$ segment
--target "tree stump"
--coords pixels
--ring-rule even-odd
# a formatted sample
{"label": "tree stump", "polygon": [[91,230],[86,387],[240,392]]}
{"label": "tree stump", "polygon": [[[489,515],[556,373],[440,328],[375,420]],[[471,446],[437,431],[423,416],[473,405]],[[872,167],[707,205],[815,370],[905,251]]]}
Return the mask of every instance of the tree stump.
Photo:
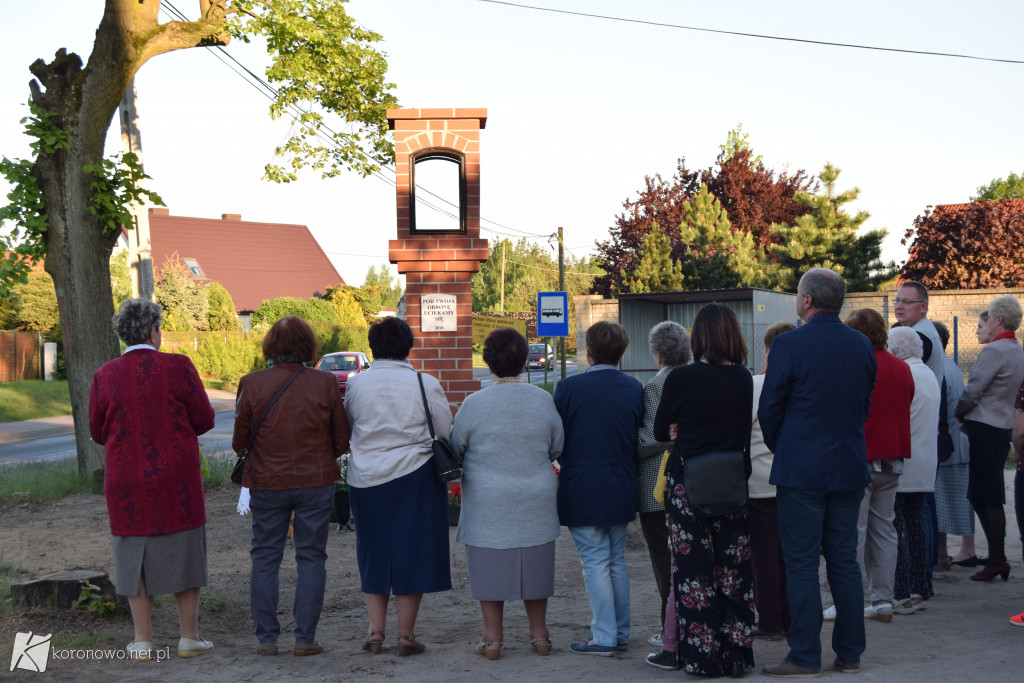
{"label": "tree stump", "polygon": [[24,602],[28,606],[54,605],[62,609],[70,609],[81,593],[84,581],[98,587],[104,599],[118,601],[114,586],[106,573],[89,570],[69,570],[50,574],[25,583],[10,585],[11,598]]}

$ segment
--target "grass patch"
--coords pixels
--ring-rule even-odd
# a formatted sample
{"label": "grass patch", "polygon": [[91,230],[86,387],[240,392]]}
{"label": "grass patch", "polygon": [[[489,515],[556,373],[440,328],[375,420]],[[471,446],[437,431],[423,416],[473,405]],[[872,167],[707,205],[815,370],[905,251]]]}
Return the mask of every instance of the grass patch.
{"label": "grass patch", "polygon": [[203,473],[203,482],[206,487],[218,487],[230,485],[230,476],[237,458],[236,454],[226,450],[222,450],[212,452],[208,454],[203,453],[207,463]]}
{"label": "grass patch", "polygon": [[0,384],[0,422],[10,422],[49,417],[56,417],[71,414],[72,410],[67,381],[54,381],[26,380]]}
{"label": "grass patch", "polygon": [[227,599],[224,595],[204,589],[201,591],[199,601],[202,612],[218,613],[224,610],[227,604]]}
{"label": "grass patch", "polygon": [[77,462],[73,457],[52,461],[35,461],[20,463],[7,463],[0,468],[0,507],[23,502],[42,503],[61,499],[67,496],[82,493],[99,493],[102,489],[96,490],[91,479],[83,479],[78,475]]}

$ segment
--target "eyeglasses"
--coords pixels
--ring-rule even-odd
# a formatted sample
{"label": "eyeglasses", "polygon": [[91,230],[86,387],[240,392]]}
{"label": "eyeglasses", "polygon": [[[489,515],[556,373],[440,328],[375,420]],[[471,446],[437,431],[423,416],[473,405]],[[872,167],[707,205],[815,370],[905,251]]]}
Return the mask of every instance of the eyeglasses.
{"label": "eyeglasses", "polygon": [[898,297],[893,299],[893,303],[898,305],[899,304],[913,304],[922,303],[926,300],[915,300],[899,298]]}

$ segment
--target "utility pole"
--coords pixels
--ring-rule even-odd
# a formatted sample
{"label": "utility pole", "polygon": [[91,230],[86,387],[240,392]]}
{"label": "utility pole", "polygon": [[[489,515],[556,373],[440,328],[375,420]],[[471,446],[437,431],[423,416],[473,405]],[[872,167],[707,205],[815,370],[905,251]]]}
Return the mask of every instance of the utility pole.
{"label": "utility pole", "polygon": [[[154,301],[154,281],[148,212],[146,207],[132,202],[131,208],[135,228],[127,231],[127,239],[129,246],[129,267],[131,272],[132,296]],[[140,169],[143,162],[141,138],[139,127],[134,80],[132,80],[125,91],[119,106],[119,114],[121,130],[122,153],[135,153]]]}
{"label": "utility pole", "polygon": [[[559,281],[559,291],[565,292],[565,281],[563,228],[559,226],[557,231],[558,241],[558,259]],[[561,368],[560,376],[563,381],[566,377],[566,354],[565,337],[559,337],[559,353]],[[567,319],[570,311],[565,311]]]}
{"label": "utility pole", "polygon": [[504,311],[505,276],[505,241],[502,240],[501,280],[500,287],[500,306],[499,311],[503,313]]}

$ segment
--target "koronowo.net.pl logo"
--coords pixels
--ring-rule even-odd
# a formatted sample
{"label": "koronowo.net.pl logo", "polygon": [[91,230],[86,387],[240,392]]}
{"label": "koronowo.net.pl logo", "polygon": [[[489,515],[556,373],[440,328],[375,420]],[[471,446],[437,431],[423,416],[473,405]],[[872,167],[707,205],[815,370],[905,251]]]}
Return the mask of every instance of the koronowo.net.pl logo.
{"label": "koronowo.net.pl logo", "polygon": [[148,653],[129,652],[124,649],[67,649],[51,647],[52,634],[42,635],[18,632],[15,637],[10,670],[21,669],[36,672],[45,672],[50,659],[71,661],[94,660],[118,660],[152,658],[158,661],[169,658],[169,648],[154,649]]}

